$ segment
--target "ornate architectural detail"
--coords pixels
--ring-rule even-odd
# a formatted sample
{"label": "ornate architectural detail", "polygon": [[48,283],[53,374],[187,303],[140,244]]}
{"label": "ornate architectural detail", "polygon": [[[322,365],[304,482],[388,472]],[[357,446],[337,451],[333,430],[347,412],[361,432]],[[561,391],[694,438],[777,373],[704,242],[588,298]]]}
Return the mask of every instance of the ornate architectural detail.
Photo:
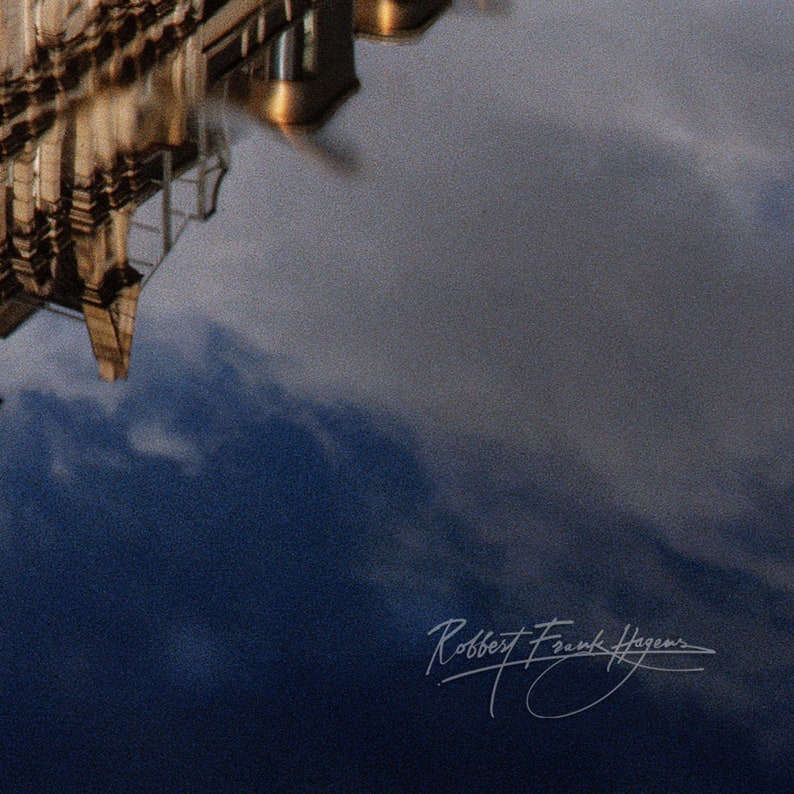
{"label": "ornate architectural detail", "polygon": [[[127,376],[137,299],[145,279],[169,252],[187,217],[205,219],[214,209],[218,186],[229,161],[222,132],[208,123],[200,107],[214,86],[263,121],[277,125],[313,124],[324,117],[358,85],[354,60],[353,0],[66,0],[0,0],[0,61],[5,78],[0,83],[0,222],[0,336],[6,336],[42,305],[61,307],[84,318],[102,379],[113,380]],[[128,256],[128,239],[133,226],[161,237],[156,261],[136,262]],[[195,189],[195,206],[186,212],[175,213],[171,185],[190,172]],[[136,211],[159,194],[161,206],[158,223],[138,222]],[[420,8],[410,19],[424,19],[435,0],[405,0]],[[355,15],[364,21],[370,12]]]}

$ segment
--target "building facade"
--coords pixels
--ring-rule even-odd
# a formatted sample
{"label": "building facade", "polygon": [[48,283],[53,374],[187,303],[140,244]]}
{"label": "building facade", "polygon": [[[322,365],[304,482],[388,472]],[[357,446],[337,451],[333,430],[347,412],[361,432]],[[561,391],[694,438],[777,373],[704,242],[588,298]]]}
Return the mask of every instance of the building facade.
{"label": "building facade", "polygon": [[[84,319],[102,379],[111,380],[127,377],[137,301],[145,278],[169,252],[186,218],[204,219],[213,212],[220,180],[229,162],[223,130],[209,121],[202,108],[209,93],[219,93],[262,121],[281,126],[316,124],[357,86],[354,55],[355,20],[365,32],[378,3],[354,8],[352,0],[136,0],[124,3],[81,0],[0,0],[0,271],[0,337],[6,337],[40,307],[57,308]],[[147,225],[136,220],[138,210],[159,195],[158,221],[146,228],[159,237],[159,251],[140,264],[129,253],[130,231]],[[428,0],[409,0],[401,5],[416,8],[403,16],[403,30],[428,18]],[[172,187],[188,177],[194,187],[190,208],[174,208]]]}

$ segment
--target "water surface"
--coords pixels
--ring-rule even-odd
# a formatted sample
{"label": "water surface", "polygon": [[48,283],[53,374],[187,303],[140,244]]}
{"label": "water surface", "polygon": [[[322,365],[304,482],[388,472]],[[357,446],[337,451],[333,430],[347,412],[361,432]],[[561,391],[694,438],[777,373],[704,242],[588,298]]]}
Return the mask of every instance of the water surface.
{"label": "water surface", "polygon": [[[58,113],[7,140],[13,166],[63,123],[80,132],[79,119],[116,119],[114,136],[95,126],[92,173],[112,174],[118,152],[161,179],[169,151],[186,180],[212,169],[202,208],[192,182],[174,182],[173,203],[193,216],[163,253],[162,189],[143,188],[83,227],[70,215],[71,245],[129,214],[128,256],[51,259],[70,275],[71,293],[42,264],[38,300],[73,316],[38,309],[2,341],[0,433],[3,442],[0,721],[6,786],[22,790],[391,791],[409,790],[782,791],[790,787],[794,467],[792,451],[794,171],[790,19],[775,2],[647,3],[640,9],[594,0],[572,6],[543,2],[452,5],[415,36],[343,36],[352,19],[337,6],[307,6],[299,24],[277,17],[259,46],[257,5],[246,51],[208,43],[212,14],[142,65],[138,84],[110,57],[101,90],[81,82],[51,100]],[[584,653],[552,669],[526,698],[544,665],[514,668],[439,683],[482,662],[460,653],[439,666],[437,626],[454,618],[468,621],[442,654],[482,632],[532,631],[552,618],[574,622],[559,630],[565,639],[618,644],[627,626],[644,638],[682,640],[714,654],[644,658],[647,665],[703,668],[700,672],[660,672]],[[104,369],[82,319],[90,287],[102,308],[139,283],[130,346],[121,341]],[[173,75],[198,75],[183,65],[213,47],[223,55],[194,103]],[[327,29],[345,68],[311,84],[327,49],[311,41]],[[276,113],[307,108],[324,124],[298,131]],[[105,274],[127,266],[141,275],[122,284]],[[152,243],[135,223],[158,228]]]}

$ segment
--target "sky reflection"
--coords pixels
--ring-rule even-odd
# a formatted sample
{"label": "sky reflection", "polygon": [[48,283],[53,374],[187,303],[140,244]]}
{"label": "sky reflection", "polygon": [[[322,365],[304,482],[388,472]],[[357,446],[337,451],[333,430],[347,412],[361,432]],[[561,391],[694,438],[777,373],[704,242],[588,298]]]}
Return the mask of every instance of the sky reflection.
{"label": "sky reflection", "polygon": [[[271,364],[260,352],[218,329],[195,334],[193,358],[145,337],[138,346],[139,372],[111,412],[87,400],[25,391],[4,418],[5,471],[36,486],[3,494],[4,600],[15,607],[4,614],[4,741],[9,750],[8,778],[33,756],[40,784],[55,773],[70,786],[111,779],[134,787],[161,786],[174,775],[185,784],[221,791],[267,779],[286,789],[347,784],[398,787],[408,774],[421,774],[430,786],[507,783],[535,774],[548,790],[566,790],[556,767],[578,757],[573,769],[597,775],[601,785],[657,790],[647,768],[667,787],[681,765],[719,787],[738,780],[780,781],[787,721],[777,704],[787,702],[791,600],[765,587],[749,572],[732,572],[674,553],[656,538],[657,526],[570,498],[540,460],[535,484],[519,490],[476,477],[490,509],[451,506],[420,459],[423,444],[407,426],[348,404],[322,405],[290,395],[267,374]],[[522,682],[511,678],[500,691],[495,722],[487,718],[488,682],[438,689],[423,675],[429,652],[425,631],[451,614],[505,630],[555,614],[572,616],[583,632],[617,629],[626,620],[718,648],[718,654],[695,680],[644,678],[573,725],[539,726],[521,712]],[[757,649],[768,654],[759,670]]]}
{"label": "sky reflection", "polygon": [[[450,10],[410,48],[356,42],[356,70],[363,89],[301,146],[226,110],[232,159],[213,218],[190,227],[140,298],[129,382],[99,384],[81,325],[39,313],[2,344],[3,592],[2,708],[9,780],[31,758],[40,789],[54,773],[74,787],[101,779],[166,791],[173,781],[207,790],[397,789],[414,779],[431,791],[490,786],[571,790],[570,774],[584,790],[784,790],[790,779],[794,475],[791,244],[794,237],[789,56],[792,22],[771,3],[647,3],[640,14],[612,1],[572,6],[534,2],[491,17]],[[698,676],[635,676],[615,697],[575,719],[542,724],[523,711],[525,679],[506,682],[495,721],[486,713],[491,684],[482,678],[438,688],[424,673],[433,645],[426,631],[449,617],[466,617],[472,627],[507,631],[555,616],[575,620],[584,637],[631,623],[656,636],[679,636],[717,651]],[[572,682],[574,693],[587,690],[587,671]]]}

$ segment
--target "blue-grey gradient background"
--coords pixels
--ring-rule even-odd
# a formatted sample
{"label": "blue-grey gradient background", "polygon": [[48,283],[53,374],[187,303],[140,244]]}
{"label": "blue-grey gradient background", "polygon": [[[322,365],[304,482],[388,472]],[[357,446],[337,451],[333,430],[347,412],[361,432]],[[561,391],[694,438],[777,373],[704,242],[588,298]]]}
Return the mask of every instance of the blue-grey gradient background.
{"label": "blue-grey gradient background", "polygon": [[[780,2],[527,2],[487,7],[457,4],[411,47],[359,41],[356,62],[362,88],[313,139],[286,140],[228,110],[221,113],[235,144],[215,217],[188,230],[141,297],[129,381],[100,383],[84,327],[41,312],[2,344],[0,366],[2,481],[0,500],[0,780],[7,791],[525,791],[790,791],[794,638],[794,389],[792,257],[794,238],[794,15]],[[439,671],[424,674],[436,643],[427,630],[448,618],[465,617],[473,630],[511,631],[554,617],[576,621],[575,638],[618,637],[628,622],[653,636],[682,638],[717,651],[692,675],[637,673],[610,699],[569,720],[536,720],[523,708],[529,674],[507,676],[489,716],[490,677],[438,685]],[[575,701],[598,689],[599,666],[578,666],[558,693]]]}

